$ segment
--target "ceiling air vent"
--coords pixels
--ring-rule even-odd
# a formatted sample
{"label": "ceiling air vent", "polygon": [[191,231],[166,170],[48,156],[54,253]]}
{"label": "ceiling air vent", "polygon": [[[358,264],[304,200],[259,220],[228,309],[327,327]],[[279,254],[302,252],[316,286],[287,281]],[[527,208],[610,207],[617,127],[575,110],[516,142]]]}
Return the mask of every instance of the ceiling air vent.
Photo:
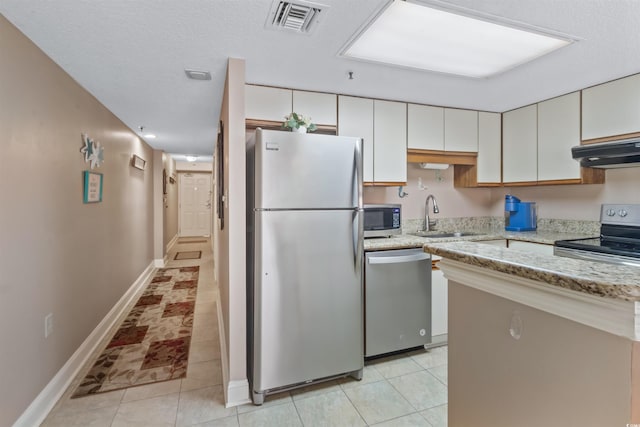
{"label": "ceiling air vent", "polygon": [[314,29],[319,21],[321,12],[326,6],[314,3],[298,0],[294,2],[276,0],[273,4],[271,10],[267,23],[267,28],[289,30],[299,33],[310,34]]}

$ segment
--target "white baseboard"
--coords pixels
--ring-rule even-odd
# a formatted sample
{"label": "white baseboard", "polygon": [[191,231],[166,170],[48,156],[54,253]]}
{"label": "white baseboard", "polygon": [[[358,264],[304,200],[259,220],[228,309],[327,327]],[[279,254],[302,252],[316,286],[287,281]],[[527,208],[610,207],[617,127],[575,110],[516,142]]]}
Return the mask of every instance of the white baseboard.
{"label": "white baseboard", "polygon": [[225,407],[228,408],[245,404],[253,402],[248,396],[249,392],[249,383],[247,379],[236,381],[229,381],[226,387],[225,394],[227,398],[225,402]]}
{"label": "white baseboard", "polygon": [[168,253],[173,247],[177,242],[179,238],[179,234],[175,234],[171,240],[168,243],[166,247],[166,252]]}
{"label": "white baseboard", "polygon": [[228,354],[226,344],[224,321],[220,299],[218,298],[216,302],[217,307],[219,334],[221,354],[221,359],[223,379],[223,389],[226,409],[251,402],[249,395],[249,384],[247,379],[232,381],[229,380],[229,367]]}
{"label": "white baseboard", "polygon": [[154,259],[153,261],[154,267],[159,268],[163,268],[166,264],[166,260],[164,259]]}
{"label": "white baseboard", "polygon": [[62,396],[75,378],[88,361],[98,346],[140,290],[146,283],[155,269],[155,263],[151,262],[142,273],[113,307],[52,379],[38,395],[13,425],[13,427],[31,427],[40,425],[57,402]]}

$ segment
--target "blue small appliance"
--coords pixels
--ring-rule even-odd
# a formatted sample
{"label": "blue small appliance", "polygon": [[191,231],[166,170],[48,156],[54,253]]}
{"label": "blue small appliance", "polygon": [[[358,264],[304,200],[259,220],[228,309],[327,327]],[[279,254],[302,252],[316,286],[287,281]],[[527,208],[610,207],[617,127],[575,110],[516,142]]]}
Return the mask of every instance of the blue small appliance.
{"label": "blue small appliance", "polygon": [[505,195],[505,230],[510,231],[535,231],[537,227],[537,221],[536,202],[522,202],[517,197],[510,195]]}

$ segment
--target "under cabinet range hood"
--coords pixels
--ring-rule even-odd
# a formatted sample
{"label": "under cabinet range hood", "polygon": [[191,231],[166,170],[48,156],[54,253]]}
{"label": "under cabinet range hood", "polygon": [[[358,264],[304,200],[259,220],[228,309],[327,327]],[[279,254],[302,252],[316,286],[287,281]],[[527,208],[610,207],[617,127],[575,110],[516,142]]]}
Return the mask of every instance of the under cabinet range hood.
{"label": "under cabinet range hood", "polygon": [[612,168],[635,167],[640,166],[640,138],[633,138],[611,142],[607,142],[575,146],[571,148],[573,158],[579,160],[581,167],[604,168]]}

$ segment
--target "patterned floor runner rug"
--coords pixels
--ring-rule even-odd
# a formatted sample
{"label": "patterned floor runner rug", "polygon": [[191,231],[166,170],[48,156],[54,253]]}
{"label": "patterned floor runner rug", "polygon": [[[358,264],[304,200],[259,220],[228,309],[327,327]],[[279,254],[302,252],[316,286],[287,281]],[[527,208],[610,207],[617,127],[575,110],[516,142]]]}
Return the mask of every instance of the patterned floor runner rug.
{"label": "patterned floor runner rug", "polygon": [[186,377],[189,348],[191,338],[199,272],[198,266],[159,269],[143,293],[113,336],[91,369],[73,394],[73,398],[140,385]]}

